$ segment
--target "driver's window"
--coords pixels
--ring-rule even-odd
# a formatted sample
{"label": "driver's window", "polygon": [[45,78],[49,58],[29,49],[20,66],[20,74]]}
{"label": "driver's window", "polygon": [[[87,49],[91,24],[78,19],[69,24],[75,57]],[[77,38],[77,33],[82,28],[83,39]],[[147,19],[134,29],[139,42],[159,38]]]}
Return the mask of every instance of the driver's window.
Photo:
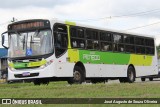
{"label": "driver's window", "polygon": [[68,41],[67,34],[67,29],[66,25],[60,24],[55,24],[53,30],[54,28],[54,42],[55,50],[55,54],[57,58],[64,54],[66,51],[68,46],[68,42],[66,41]]}

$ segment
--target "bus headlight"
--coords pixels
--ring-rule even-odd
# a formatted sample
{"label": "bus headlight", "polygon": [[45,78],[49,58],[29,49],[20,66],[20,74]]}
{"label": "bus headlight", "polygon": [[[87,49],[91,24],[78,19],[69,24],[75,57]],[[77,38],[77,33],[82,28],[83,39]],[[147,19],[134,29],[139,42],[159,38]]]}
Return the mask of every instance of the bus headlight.
{"label": "bus headlight", "polygon": [[14,64],[12,62],[8,64],[8,68],[12,71],[17,70],[14,68]]}
{"label": "bus headlight", "polygon": [[15,71],[16,69],[10,67],[8,68],[12,71]]}

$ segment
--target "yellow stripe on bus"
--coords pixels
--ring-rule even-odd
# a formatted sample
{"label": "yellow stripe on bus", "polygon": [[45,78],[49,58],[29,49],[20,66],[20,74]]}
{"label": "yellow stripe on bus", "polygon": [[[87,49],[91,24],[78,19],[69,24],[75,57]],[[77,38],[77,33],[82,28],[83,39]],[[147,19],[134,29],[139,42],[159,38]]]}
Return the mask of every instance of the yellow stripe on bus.
{"label": "yellow stripe on bus", "polygon": [[68,24],[67,26],[68,38],[68,48],[71,48],[70,35],[70,26]]}
{"label": "yellow stripe on bus", "polygon": [[68,56],[70,59],[69,63],[70,62],[75,62],[79,61],[79,50],[75,49],[68,49]]}
{"label": "yellow stripe on bus", "polygon": [[132,54],[131,53],[130,58],[129,64],[131,64],[139,66],[150,66],[152,63],[152,56],[144,55],[138,55]]}
{"label": "yellow stripe on bus", "polygon": [[75,27],[76,23],[75,22],[65,21],[65,24],[70,25],[74,25]]}

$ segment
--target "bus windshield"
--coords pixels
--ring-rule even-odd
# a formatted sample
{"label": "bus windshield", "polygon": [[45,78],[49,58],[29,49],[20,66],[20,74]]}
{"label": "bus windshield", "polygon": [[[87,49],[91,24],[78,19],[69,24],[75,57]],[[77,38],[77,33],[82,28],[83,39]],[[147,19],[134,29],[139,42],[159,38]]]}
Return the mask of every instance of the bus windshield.
{"label": "bus windshield", "polygon": [[35,56],[43,55],[48,54],[52,52],[53,52],[52,39],[52,37],[51,30],[39,30],[41,31],[36,30],[38,31],[26,32],[20,32],[22,33],[16,32],[9,35],[10,41],[9,48],[8,53],[9,51],[9,57],[13,58],[18,57]]}

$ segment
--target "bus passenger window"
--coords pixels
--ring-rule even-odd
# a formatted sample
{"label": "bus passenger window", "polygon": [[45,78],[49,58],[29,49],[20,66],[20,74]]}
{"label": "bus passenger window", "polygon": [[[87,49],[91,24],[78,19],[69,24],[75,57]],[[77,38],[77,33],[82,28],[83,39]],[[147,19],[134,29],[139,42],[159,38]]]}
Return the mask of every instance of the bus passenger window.
{"label": "bus passenger window", "polygon": [[68,38],[67,33],[67,27],[65,25],[61,24],[55,24],[54,27],[54,38],[55,52],[55,56],[58,57],[59,57],[66,52],[68,44],[67,40],[68,40],[67,36]]}
{"label": "bus passenger window", "polygon": [[77,37],[82,38],[84,38],[84,30],[80,28],[78,29],[77,30]]}
{"label": "bus passenger window", "polygon": [[118,47],[118,51],[120,52],[124,52],[124,45],[119,44]]}
{"label": "bus passenger window", "polygon": [[93,45],[91,40],[87,40],[87,49],[93,49]]}
{"label": "bus passenger window", "polygon": [[100,40],[105,41],[112,41],[112,37],[110,33],[104,32],[100,32]]}
{"label": "bus passenger window", "polygon": [[113,42],[116,43],[122,43],[122,36],[117,34],[113,34]]}
{"label": "bus passenger window", "polygon": [[80,45],[81,48],[84,48],[85,45],[84,42],[81,42]]}
{"label": "bus passenger window", "polygon": [[70,29],[71,31],[71,44],[72,48],[85,48],[85,44],[84,33],[84,29],[79,27],[73,26],[72,25]]}
{"label": "bus passenger window", "polygon": [[101,42],[101,51],[111,51],[111,47],[112,47],[111,43],[103,42]]}
{"label": "bus passenger window", "polygon": [[72,41],[72,45],[73,47],[77,47],[77,42],[76,41]]}
{"label": "bus passenger window", "polygon": [[81,39],[71,38],[71,44],[73,48],[85,48],[85,43],[83,39]]}
{"label": "bus passenger window", "polygon": [[61,47],[61,34],[57,34],[57,38],[56,45],[55,46],[59,48]]}
{"label": "bus passenger window", "polygon": [[98,50],[99,50],[99,46],[98,41],[93,41],[93,49]]}
{"label": "bus passenger window", "polygon": [[154,48],[146,47],[146,54],[154,55]]}
{"label": "bus passenger window", "polygon": [[126,45],[125,47],[125,51],[131,53],[135,53],[135,46],[133,45]]}
{"label": "bus passenger window", "polygon": [[110,50],[109,49],[109,45],[106,45],[102,48],[106,51]]}
{"label": "bus passenger window", "polygon": [[113,51],[118,51],[118,44],[113,44]]}
{"label": "bus passenger window", "polygon": [[99,50],[99,42],[96,40],[87,40],[87,49]]}
{"label": "bus passenger window", "polygon": [[136,45],[144,45],[145,41],[144,43],[144,38],[136,37],[135,39]]}
{"label": "bus passenger window", "polygon": [[136,49],[136,53],[141,54],[145,54],[145,48],[141,46],[137,46]]}

